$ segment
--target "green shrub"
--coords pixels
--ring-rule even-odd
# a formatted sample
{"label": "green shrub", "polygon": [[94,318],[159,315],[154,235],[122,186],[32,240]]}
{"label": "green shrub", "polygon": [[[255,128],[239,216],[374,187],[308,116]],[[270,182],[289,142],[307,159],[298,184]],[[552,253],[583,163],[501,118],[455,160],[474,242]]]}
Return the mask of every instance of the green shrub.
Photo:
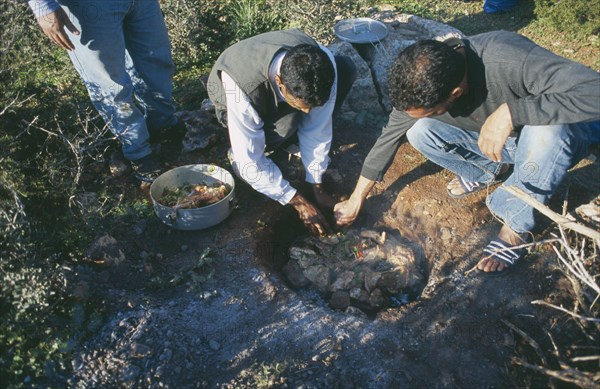
{"label": "green shrub", "polygon": [[576,35],[581,37],[592,34],[596,35],[600,35],[600,7],[597,1],[571,0],[535,0],[535,13],[539,20],[545,21],[550,25],[560,31]]}
{"label": "green shrub", "polygon": [[235,34],[235,39],[240,40],[266,32],[281,29],[285,26],[285,21],[283,18],[280,7],[286,2],[277,2],[269,4],[266,0],[233,0],[228,11],[232,19],[232,28]]}

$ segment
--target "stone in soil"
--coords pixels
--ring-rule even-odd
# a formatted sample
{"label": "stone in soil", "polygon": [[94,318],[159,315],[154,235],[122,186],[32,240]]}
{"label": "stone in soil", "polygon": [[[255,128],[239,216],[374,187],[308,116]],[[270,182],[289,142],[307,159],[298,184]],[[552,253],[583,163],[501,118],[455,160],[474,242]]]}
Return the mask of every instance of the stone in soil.
{"label": "stone in soil", "polygon": [[357,307],[366,311],[374,311],[394,305],[405,300],[404,296],[418,290],[423,286],[425,278],[412,248],[402,243],[392,235],[371,230],[355,231],[351,230],[346,233],[322,237],[306,237],[294,243],[289,251],[289,261],[283,268],[283,273],[292,286],[298,288],[308,287],[317,291],[325,297],[332,308],[344,310],[351,306]]}

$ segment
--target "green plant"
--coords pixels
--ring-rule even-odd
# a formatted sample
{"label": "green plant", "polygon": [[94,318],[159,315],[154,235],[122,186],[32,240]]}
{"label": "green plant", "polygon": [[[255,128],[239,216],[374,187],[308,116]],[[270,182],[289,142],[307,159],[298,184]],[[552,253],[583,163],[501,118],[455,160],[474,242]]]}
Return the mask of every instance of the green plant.
{"label": "green plant", "polygon": [[285,2],[270,3],[265,0],[233,0],[230,6],[229,12],[232,18],[233,28],[237,40],[241,40],[265,32],[281,29],[285,26],[285,21],[282,16],[280,7],[285,7]]}
{"label": "green plant", "polygon": [[56,324],[65,313],[63,308],[57,309],[57,304],[62,306],[63,297],[60,291],[60,281],[64,280],[64,273],[54,258],[44,259],[38,255],[39,251],[32,242],[32,230],[20,197],[5,177],[0,177],[0,301],[0,380],[0,386],[7,387],[15,385],[22,381],[44,376],[47,368],[51,365],[62,370],[66,368],[65,355],[60,352],[61,346],[69,336],[68,332],[57,330]]}
{"label": "green plant", "polygon": [[560,31],[569,33],[579,37],[583,37],[591,34],[600,35],[600,9],[597,2],[592,1],[570,0],[535,0],[535,14],[540,21],[544,21]]}

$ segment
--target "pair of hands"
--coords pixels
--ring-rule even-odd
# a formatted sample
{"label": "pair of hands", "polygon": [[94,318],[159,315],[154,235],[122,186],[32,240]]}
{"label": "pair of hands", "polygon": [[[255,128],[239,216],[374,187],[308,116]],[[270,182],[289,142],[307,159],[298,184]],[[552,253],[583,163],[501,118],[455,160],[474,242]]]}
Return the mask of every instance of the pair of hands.
{"label": "pair of hands", "polygon": [[291,199],[290,203],[296,210],[300,218],[309,231],[315,235],[331,234],[333,230],[327,221],[321,210],[333,210],[336,224],[337,227],[343,227],[351,224],[357,217],[362,205],[362,199],[358,200],[354,197],[336,204],[332,197],[324,191],[320,185],[317,184],[312,186],[317,206],[308,201],[305,197],[298,193]]}
{"label": "pair of hands", "polygon": [[70,51],[74,50],[75,48],[72,42],[66,32],[65,28],[75,35],[79,35],[80,31],[76,28],[68,17],[65,11],[61,7],[58,10],[38,18],[37,21],[44,34],[52,41],[60,47]]}

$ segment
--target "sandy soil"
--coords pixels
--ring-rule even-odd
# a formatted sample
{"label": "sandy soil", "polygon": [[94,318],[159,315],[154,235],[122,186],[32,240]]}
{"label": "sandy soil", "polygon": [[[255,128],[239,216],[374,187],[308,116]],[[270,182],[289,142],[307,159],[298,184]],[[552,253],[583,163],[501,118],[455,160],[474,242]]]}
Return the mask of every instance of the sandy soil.
{"label": "sandy soil", "polygon": [[[501,226],[484,207],[485,192],[458,201],[447,197],[445,187],[452,174],[430,163],[407,143],[402,144],[388,173],[369,199],[355,226],[394,230],[420,247],[428,261],[428,282],[420,297],[407,305],[380,312],[372,317],[332,310],[316,292],[291,289],[279,273],[290,241],[304,233],[293,211],[255,193],[246,184],[236,181],[237,207],[228,219],[216,227],[200,231],[175,231],[151,216],[134,229],[115,226],[111,232],[128,258],[117,266],[106,266],[84,273],[91,290],[86,299],[102,302],[104,322],[96,334],[83,339],[74,352],[72,385],[86,387],[169,387],[173,388],[218,387],[366,388],[548,387],[548,377],[514,364],[515,358],[552,369],[559,368],[554,347],[562,354],[576,345],[590,345],[570,316],[530,302],[543,300],[571,308],[573,304],[570,286],[547,247],[541,246],[505,276],[491,277],[475,272],[465,275],[476,263],[482,249]],[[338,198],[349,194],[359,174],[361,164],[378,134],[380,122],[361,125],[343,122],[337,124],[331,164],[343,177],[343,183],[329,186]],[[174,166],[189,163],[215,163],[227,168],[225,137],[215,147],[171,161]],[[571,207],[588,200],[586,188],[573,178],[569,193]],[[206,247],[211,249],[212,264],[199,268],[198,261]]]}

